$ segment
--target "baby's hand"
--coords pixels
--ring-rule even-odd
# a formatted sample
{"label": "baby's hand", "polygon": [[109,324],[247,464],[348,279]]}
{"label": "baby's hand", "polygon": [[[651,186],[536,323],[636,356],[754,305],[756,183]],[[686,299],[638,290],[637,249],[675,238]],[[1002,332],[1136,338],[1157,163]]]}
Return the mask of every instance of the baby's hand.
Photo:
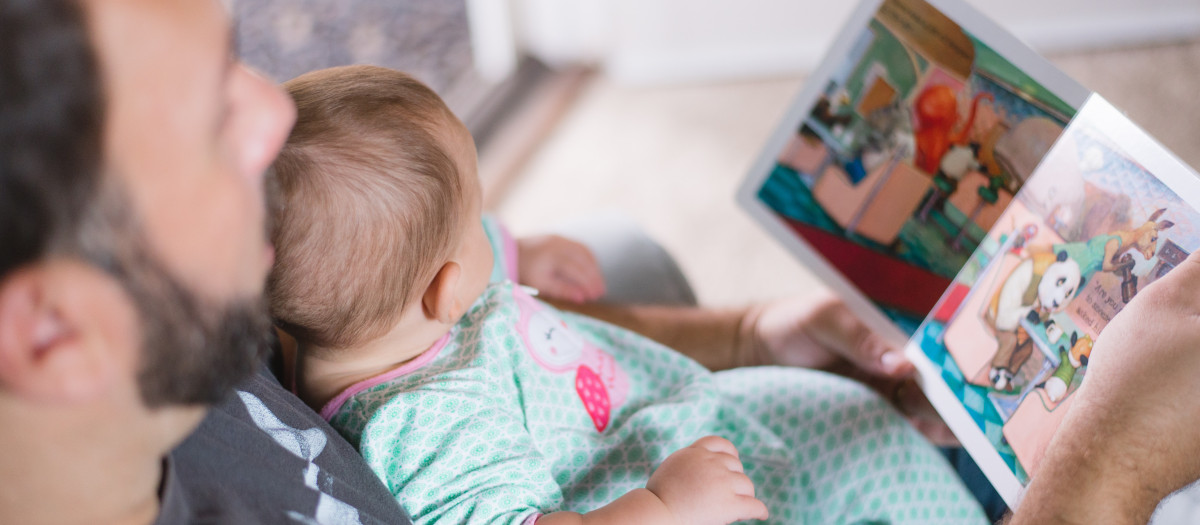
{"label": "baby's hand", "polygon": [[605,290],[604,281],[599,266],[590,250],[584,245],[556,235],[544,235],[518,239],[518,282],[537,289],[547,297],[579,303],[595,300],[602,296]]}
{"label": "baby's hand", "polygon": [[724,524],[747,519],[767,519],[768,511],[765,505],[754,497],[754,485],[745,474],[736,449],[728,440],[714,436],[708,436],[670,455],[649,478],[646,488],[657,496],[672,512],[680,524]]}

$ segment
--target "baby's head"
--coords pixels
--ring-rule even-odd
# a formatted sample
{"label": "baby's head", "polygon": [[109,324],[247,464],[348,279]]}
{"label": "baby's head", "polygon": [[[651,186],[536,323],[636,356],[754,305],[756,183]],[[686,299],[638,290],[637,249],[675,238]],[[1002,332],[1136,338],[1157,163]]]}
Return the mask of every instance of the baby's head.
{"label": "baby's head", "polygon": [[447,324],[455,322],[486,286],[491,267],[491,251],[480,223],[481,191],[477,178],[474,144],[468,131],[432,90],[405,74],[379,67],[349,66],[307,73],[284,84],[299,110],[296,124],[274,167],[276,186],[271,237],[276,249],[276,263],[268,278],[267,295],[276,322],[303,344],[330,350],[358,346],[390,332],[402,319]]}

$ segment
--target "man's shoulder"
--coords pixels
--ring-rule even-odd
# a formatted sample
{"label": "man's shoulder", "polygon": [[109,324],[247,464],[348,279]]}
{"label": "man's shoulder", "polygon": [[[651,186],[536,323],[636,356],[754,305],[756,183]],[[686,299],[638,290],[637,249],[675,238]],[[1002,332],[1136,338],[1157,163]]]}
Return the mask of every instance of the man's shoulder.
{"label": "man's shoulder", "polygon": [[253,522],[370,523],[408,523],[404,513],[354,449],[314,412],[281,386],[266,367],[239,387],[235,393],[213,408],[196,431],[171,454],[172,477],[177,481],[173,487],[179,494],[164,494],[164,505],[173,501],[187,505],[190,514],[201,519],[217,516],[219,521]]}

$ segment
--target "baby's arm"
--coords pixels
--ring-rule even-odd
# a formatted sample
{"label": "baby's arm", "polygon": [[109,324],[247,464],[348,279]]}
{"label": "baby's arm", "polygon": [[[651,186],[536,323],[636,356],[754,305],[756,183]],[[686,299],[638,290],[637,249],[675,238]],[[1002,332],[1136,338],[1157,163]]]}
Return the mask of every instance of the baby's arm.
{"label": "baby's arm", "polygon": [[652,475],[645,488],[629,492],[608,505],[586,514],[559,512],[538,518],[537,525],[618,524],[626,523],[680,525],[703,524],[724,524],[747,519],[767,519],[768,512],[764,504],[754,497],[754,486],[745,474],[736,449],[729,441],[710,435],[669,456]]}

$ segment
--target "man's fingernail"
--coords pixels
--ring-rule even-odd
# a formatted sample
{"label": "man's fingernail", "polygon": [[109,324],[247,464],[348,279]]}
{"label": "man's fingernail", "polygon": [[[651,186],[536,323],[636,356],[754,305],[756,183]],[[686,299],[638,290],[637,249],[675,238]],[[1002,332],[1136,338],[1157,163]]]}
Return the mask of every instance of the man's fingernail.
{"label": "man's fingernail", "polygon": [[904,364],[904,358],[893,351],[883,353],[880,359],[883,369],[890,370],[895,370]]}

